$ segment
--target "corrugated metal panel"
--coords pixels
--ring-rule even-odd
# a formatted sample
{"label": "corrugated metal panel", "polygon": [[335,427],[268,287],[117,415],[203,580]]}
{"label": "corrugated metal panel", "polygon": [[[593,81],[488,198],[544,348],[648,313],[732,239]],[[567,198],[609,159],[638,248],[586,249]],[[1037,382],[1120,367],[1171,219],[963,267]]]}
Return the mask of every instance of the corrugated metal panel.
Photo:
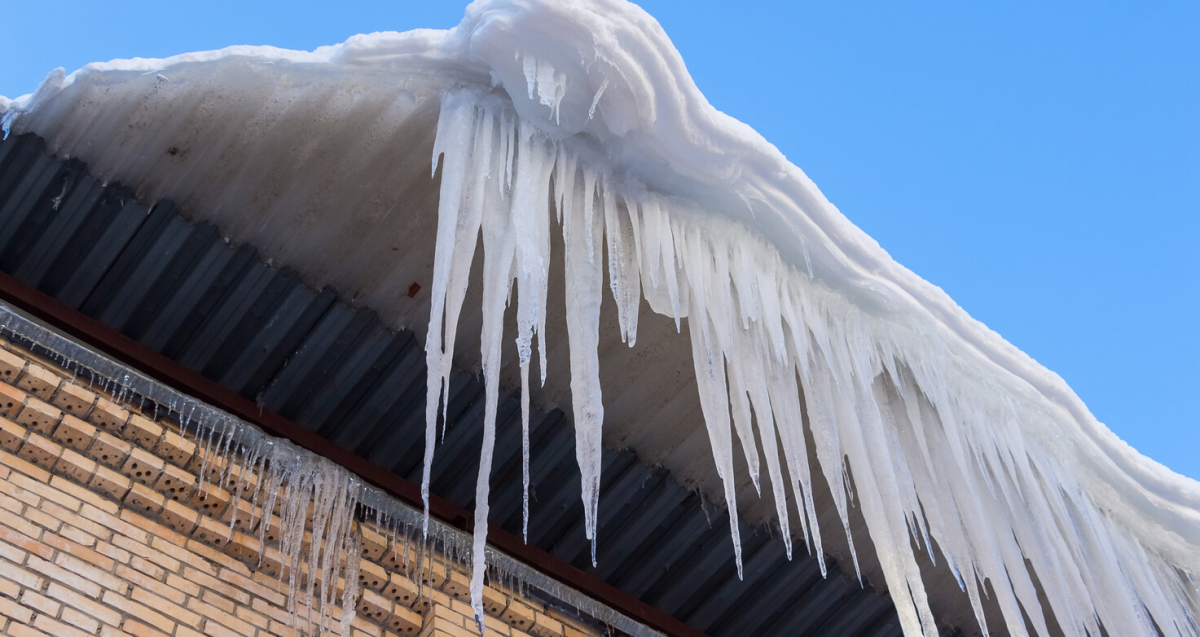
{"label": "corrugated metal panel", "polygon": [[[308,290],[289,269],[278,270],[259,261],[253,248],[226,245],[213,225],[184,222],[169,200],[145,208],[121,184],[97,184],[78,161],[60,162],[47,155],[41,138],[26,134],[0,142],[0,269],[346,448],[409,479],[419,480],[424,447],[424,351],[411,332],[386,330],[370,309],[353,309],[339,302],[333,290]],[[716,637],[739,635],[901,635],[891,600],[863,589],[834,566],[829,579],[821,579],[815,560],[802,552],[788,562],[781,541],[743,523],[744,579],[738,579],[723,514],[706,510],[701,498],[677,485],[664,470],[642,465],[631,451],[604,452],[596,567],[585,537],[573,432],[560,411],[534,413],[531,420],[531,515],[528,538],[539,547]],[[458,371],[453,374],[447,424],[433,468],[432,490],[456,504],[472,508],[484,403],[481,380]],[[510,532],[521,533],[522,511],[518,400],[508,394],[501,399],[493,474],[492,521]]]}

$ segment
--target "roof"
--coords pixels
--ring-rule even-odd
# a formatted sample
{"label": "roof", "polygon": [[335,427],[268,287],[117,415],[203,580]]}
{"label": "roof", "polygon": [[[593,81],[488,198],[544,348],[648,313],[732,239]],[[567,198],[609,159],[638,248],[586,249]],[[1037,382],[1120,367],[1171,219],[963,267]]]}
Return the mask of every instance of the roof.
{"label": "roof", "polygon": [[[267,266],[252,247],[227,244],[212,224],[186,222],[172,202],[141,203],[125,185],[97,183],[82,162],[54,159],[38,136],[25,134],[0,142],[0,270],[12,276],[0,288],[8,300],[30,299],[39,292],[202,375],[229,390],[410,482],[420,478],[425,372],[420,343],[410,331],[385,329],[371,308],[351,309],[330,289],[315,291],[305,286],[294,271]],[[598,567],[591,567],[583,525],[572,432],[561,410],[536,411],[531,421],[533,468],[530,543],[544,553],[610,585],[708,635],[900,635],[892,603],[832,565],[832,575],[823,579],[815,559],[802,553],[790,562],[769,529],[743,523],[745,577],[738,580],[726,528],[700,493],[679,485],[665,469],[644,464],[633,451],[605,451]],[[461,524],[472,505],[482,429],[482,383],[477,375],[455,371],[449,424],[434,465],[432,489],[454,505],[438,512]],[[515,435],[517,399],[509,394],[503,402],[492,499],[492,523],[519,537],[521,528],[520,448]]]}

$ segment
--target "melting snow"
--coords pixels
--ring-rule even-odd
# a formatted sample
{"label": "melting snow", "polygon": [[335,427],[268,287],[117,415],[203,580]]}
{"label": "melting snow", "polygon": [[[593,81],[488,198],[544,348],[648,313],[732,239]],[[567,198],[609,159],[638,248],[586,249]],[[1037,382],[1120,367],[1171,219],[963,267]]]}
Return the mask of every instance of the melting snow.
{"label": "melting snow", "polygon": [[[1026,559],[1066,635],[1139,635],[1200,635],[1195,619],[1200,600],[1192,579],[1200,566],[1200,486],[1139,455],[1097,421],[1063,381],[961,311],[944,293],[903,268],[838,212],[804,174],[750,128],[713,109],[696,88],[674,48],[653,18],[621,0],[578,2],[480,0],[454,30],[367,35],[310,53],[243,47],[161,60],[119,61],[51,75],[36,94],[4,103],[4,125],[22,131],[24,114],[51,120],[71,111],[72,101],[55,99],[81,75],[150,72],[235,58],[329,67],[331,84],[367,69],[425,68],[456,79],[430,85],[443,94],[432,166],[442,174],[429,330],[424,493],[426,498],[439,414],[448,397],[450,362],[477,242],[483,240],[481,346],[487,406],[477,494],[472,602],[480,618],[488,497],[503,338],[516,338],[520,366],[526,489],[528,485],[528,395],[535,350],[541,382],[546,379],[545,324],[551,250],[563,250],[572,401],[588,539],[595,540],[604,403],[596,351],[605,268],[625,343],[636,342],[640,300],[686,329],[717,471],[724,481],[734,549],[740,556],[732,436],[741,441],[754,485],[761,485],[760,449],[781,525],[790,539],[788,504],[800,513],[798,535],[823,563],[811,477],[820,470],[848,536],[851,501],[859,505],[907,636],[938,634],[910,539],[929,551],[934,540],[982,619],[981,583],[989,578],[1010,633],[1026,635],[1025,612],[1038,635],[1049,634]],[[325,503],[346,477],[304,471],[287,486]],[[516,285],[517,334],[503,334],[503,313]],[[350,541],[331,508],[326,532],[339,543]],[[805,420],[820,467],[809,467]]]}

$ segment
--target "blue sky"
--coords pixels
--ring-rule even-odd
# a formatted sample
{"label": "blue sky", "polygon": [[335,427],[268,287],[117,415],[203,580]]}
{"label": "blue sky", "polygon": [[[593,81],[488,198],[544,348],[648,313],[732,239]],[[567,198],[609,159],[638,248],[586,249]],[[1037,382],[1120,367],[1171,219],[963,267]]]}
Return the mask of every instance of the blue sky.
{"label": "blue sky", "polygon": [[[1198,2],[1085,3],[845,2],[765,2],[713,3],[653,1],[642,3],[674,40],[701,89],[715,106],[752,125],[809,174],[836,205],[903,264],[944,289],[966,310],[1066,379],[1100,419],[1139,450],[1182,473],[1200,479],[1200,239],[1200,6]],[[10,2],[4,7],[5,35],[0,41],[0,94],[12,97],[32,91],[49,69],[123,57],[155,57],[238,44],[264,44],[307,50],[361,32],[454,26],[464,6],[451,2],[226,2]]]}

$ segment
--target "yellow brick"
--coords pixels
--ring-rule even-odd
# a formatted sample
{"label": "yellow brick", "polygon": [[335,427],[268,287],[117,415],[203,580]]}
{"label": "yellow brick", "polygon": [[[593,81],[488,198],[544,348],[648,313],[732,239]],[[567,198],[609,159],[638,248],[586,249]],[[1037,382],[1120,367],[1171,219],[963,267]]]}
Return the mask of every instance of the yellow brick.
{"label": "yellow brick", "polygon": [[130,417],[130,413],[104,397],[99,397],[89,415],[89,421],[98,428],[113,432],[119,432],[124,426]]}
{"label": "yellow brick", "polygon": [[[17,487],[74,511],[78,510],[81,502],[76,498],[57,489],[41,481],[16,472],[9,477],[8,482]],[[19,497],[19,492],[13,491],[14,497]],[[39,505],[41,503],[31,503]]]}
{"label": "yellow brick", "polygon": [[382,591],[388,583],[389,577],[387,572],[381,567],[371,562],[361,561],[359,575],[359,581],[362,585],[375,591]]}
{"label": "yellow brick", "polygon": [[248,609],[243,606],[238,606],[235,610],[236,617],[265,630],[269,625],[269,620],[265,617]]}
{"label": "yellow brick", "polygon": [[10,624],[8,629],[10,637],[50,637],[48,634],[31,626],[14,622]]}
{"label": "yellow brick", "polygon": [[71,449],[66,448],[54,466],[53,470],[80,484],[87,484],[96,470],[97,464],[89,458]]}
{"label": "yellow brick", "polygon": [[411,607],[419,592],[416,584],[398,573],[390,573],[388,585],[383,589],[383,595],[387,597],[400,606]]}
{"label": "yellow brick", "polygon": [[169,637],[167,634],[131,619],[127,619],[123,625],[124,630],[133,637]]}
{"label": "yellow brick", "polygon": [[135,482],[124,499],[125,505],[136,511],[145,515],[156,515],[162,510],[164,503],[164,496],[157,492],[142,484]]}
{"label": "yellow brick", "polygon": [[9,384],[13,384],[27,365],[27,360],[12,353],[12,352],[0,348],[0,380]]}
{"label": "yellow brick", "polygon": [[[201,621],[201,617],[189,610],[157,594],[152,590],[139,587],[132,587],[130,594],[131,599],[165,614],[176,621],[194,628],[198,627]],[[168,588],[161,585],[154,588]]]}
{"label": "yellow brick", "polygon": [[100,431],[88,451],[88,455],[105,466],[116,469],[122,466],[132,449],[131,444],[108,433]]}
{"label": "yellow brick", "polygon": [[501,620],[513,627],[519,630],[527,630],[534,624],[534,613],[533,609],[523,602],[513,599],[500,616]]}
{"label": "yellow brick", "polygon": [[370,561],[379,563],[387,546],[388,542],[386,537],[377,532],[373,526],[368,526],[364,524],[360,527],[361,539],[361,557]]}
{"label": "yellow brick", "polygon": [[104,466],[98,464],[88,484],[89,487],[99,491],[118,501],[122,500],[131,486],[131,480]]}
{"label": "yellow brick", "polygon": [[482,601],[485,612],[495,616],[500,616],[507,607],[509,600],[507,596],[502,592],[490,586],[484,586],[482,593]]}
{"label": "yellow brick", "polygon": [[[119,508],[117,504],[102,496],[70,482],[63,478],[58,476],[51,478],[50,483],[51,486],[80,500],[86,502],[111,514],[116,514]],[[68,455],[67,451],[64,451],[64,458]],[[63,460],[60,457],[60,465]]]}
{"label": "yellow brick", "polygon": [[235,532],[231,540],[225,547],[225,553],[238,560],[244,564],[252,568],[257,566],[260,545],[256,538],[243,532]]}
{"label": "yellow brick", "polygon": [[129,590],[129,583],[110,573],[93,566],[74,556],[59,552],[55,557],[54,563],[60,567],[98,584],[103,587],[123,595]]}
{"label": "yellow brick", "polygon": [[96,395],[82,387],[73,383],[67,382],[61,385],[50,402],[67,414],[85,418],[96,400]]}
{"label": "yellow brick", "polygon": [[150,453],[138,447],[133,447],[123,465],[120,472],[133,481],[149,486],[154,484],[163,470],[164,462]]}
{"label": "yellow brick", "polygon": [[402,635],[416,635],[421,628],[423,621],[421,616],[407,608],[397,605],[392,608],[392,613],[385,622],[388,627]]}
{"label": "yellow brick", "polygon": [[169,634],[174,630],[174,622],[157,612],[139,603],[110,591],[105,591],[102,600],[105,604],[118,609],[133,617]]}
{"label": "yellow brick", "polygon": [[453,570],[448,573],[447,579],[440,589],[454,599],[464,599],[469,597],[470,591],[470,580],[462,573],[456,570]]}
{"label": "yellow brick", "polygon": [[59,603],[46,597],[35,591],[26,589],[21,595],[20,602],[22,605],[42,613],[53,616],[57,616],[61,607]]}
{"label": "yellow brick", "polygon": [[0,418],[0,449],[15,453],[20,447],[27,434],[27,429],[5,418]]}
{"label": "yellow brick", "polygon": [[62,412],[56,408],[30,395],[22,408],[13,419],[17,423],[26,427],[31,431],[44,435],[50,435],[57,426],[62,416]]}
{"label": "yellow brick", "polygon": [[48,470],[54,466],[55,462],[62,453],[62,447],[56,443],[42,436],[31,434],[25,441],[18,452],[18,455],[34,465]]}
{"label": "yellow brick", "polygon": [[80,512],[82,516],[114,531],[144,544],[148,541],[148,534],[139,527],[120,518],[107,513],[85,502]]}
{"label": "yellow brick", "polygon": [[0,559],[0,574],[7,580],[26,588],[40,590],[44,582],[43,578],[37,574],[10,562]]}
{"label": "yellow brick", "polygon": [[180,468],[170,464],[165,464],[153,488],[162,493],[170,499],[177,501],[186,501],[196,483],[196,479],[194,475]]}
{"label": "yellow brick", "polygon": [[53,438],[65,447],[80,451],[87,449],[97,432],[95,427],[70,414],[64,414],[60,423],[53,433]]}
{"label": "yellow brick", "polygon": [[231,497],[227,491],[216,485],[208,484],[194,490],[187,502],[189,506],[207,515],[218,516],[224,509]]}
{"label": "yellow brick", "polygon": [[93,599],[98,598],[101,592],[101,586],[79,575],[38,557],[31,555],[27,561],[28,568],[40,574],[55,583],[60,583],[76,590]]}
{"label": "yellow brick", "polygon": [[47,533],[41,538],[42,542],[66,554],[80,559],[104,571],[111,571],[115,564],[113,559],[103,555],[92,549],[54,534]]}
{"label": "yellow brick", "polygon": [[129,563],[132,561],[140,560],[141,558],[133,556],[127,551],[107,542],[97,542],[96,547],[96,551],[101,554],[123,564]]}
{"label": "yellow brick", "polygon": [[20,411],[23,406],[27,396],[24,392],[7,384],[0,384],[0,416],[7,418],[11,418]]}
{"label": "yellow brick", "polygon": [[228,524],[232,520],[234,523],[234,528],[243,531],[251,531],[261,515],[261,507],[253,506],[244,499],[235,499],[230,506],[227,506],[219,519],[223,523]]}
{"label": "yellow brick", "polygon": [[173,500],[167,500],[159,517],[160,521],[169,528],[179,533],[190,534],[196,527],[198,523],[199,513],[189,507]]}
{"label": "yellow brick", "polygon": [[284,573],[285,568],[284,559],[281,553],[273,547],[267,546],[264,550],[262,558],[257,570],[271,578],[282,578]]}
{"label": "yellow brick", "polygon": [[193,538],[220,548],[225,546],[230,540],[229,526],[206,516],[201,516],[198,526],[191,534]]}
{"label": "yellow brick", "polygon": [[268,602],[280,606],[286,604],[286,597],[273,589],[256,580],[226,568],[222,568],[219,573],[219,579],[266,600]]}
{"label": "yellow brick", "polygon": [[121,617],[119,613],[78,593],[67,588],[62,584],[52,581],[46,591],[47,596],[55,599],[82,612],[86,615],[104,623],[115,626],[121,624]]}
{"label": "yellow brick", "polygon": [[368,589],[364,591],[357,605],[357,612],[375,622],[381,622],[390,615],[393,606],[391,602],[374,591]]}
{"label": "yellow brick", "polygon": [[255,630],[252,625],[216,607],[192,597],[188,601],[187,608],[209,619],[206,623],[206,630],[214,621],[233,631],[238,635],[252,635]]}
{"label": "yellow brick", "polygon": [[87,634],[95,634],[99,628],[99,622],[92,618],[70,607],[64,607],[59,620],[79,628]]}
{"label": "yellow brick", "polygon": [[127,440],[144,449],[154,449],[163,435],[164,428],[141,415],[133,414],[123,429],[123,437]]}
{"label": "yellow brick", "polygon": [[182,468],[188,465],[196,452],[196,444],[176,433],[168,433],[162,437],[154,450],[155,454],[171,464]]}
{"label": "yellow brick", "polygon": [[212,572],[217,572],[219,566],[224,566],[246,575],[252,573],[248,567],[235,559],[193,539],[186,542],[186,549],[196,557],[192,563],[200,563]]}
{"label": "yellow brick", "polygon": [[24,372],[17,381],[16,386],[32,395],[44,400],[49,400],[63,379],[58,375],[39,365],[30,362],[26,367]]}
{"label": "yellow brick", "polygon": [[441,556],[432,556],[427,558],[426,567],[422,575],[422,579],[426,584],[431,586],[440,590],[448,579],[449,573],[446,564]]}
{"label": "yellow brick", "polygon": [[529,633],[537,637],[562,637],[564,634],[564,625],[560,622],[543,613],[537,613],[535,616],[534,625],[528,629]]}
{"label": "yellow brick", "polygon": [[142,588],[180,605],[186,601],[187,595],[183,592],[138,570],[119,564],[116,569],[117,576],[127,580],[136,587]]}

